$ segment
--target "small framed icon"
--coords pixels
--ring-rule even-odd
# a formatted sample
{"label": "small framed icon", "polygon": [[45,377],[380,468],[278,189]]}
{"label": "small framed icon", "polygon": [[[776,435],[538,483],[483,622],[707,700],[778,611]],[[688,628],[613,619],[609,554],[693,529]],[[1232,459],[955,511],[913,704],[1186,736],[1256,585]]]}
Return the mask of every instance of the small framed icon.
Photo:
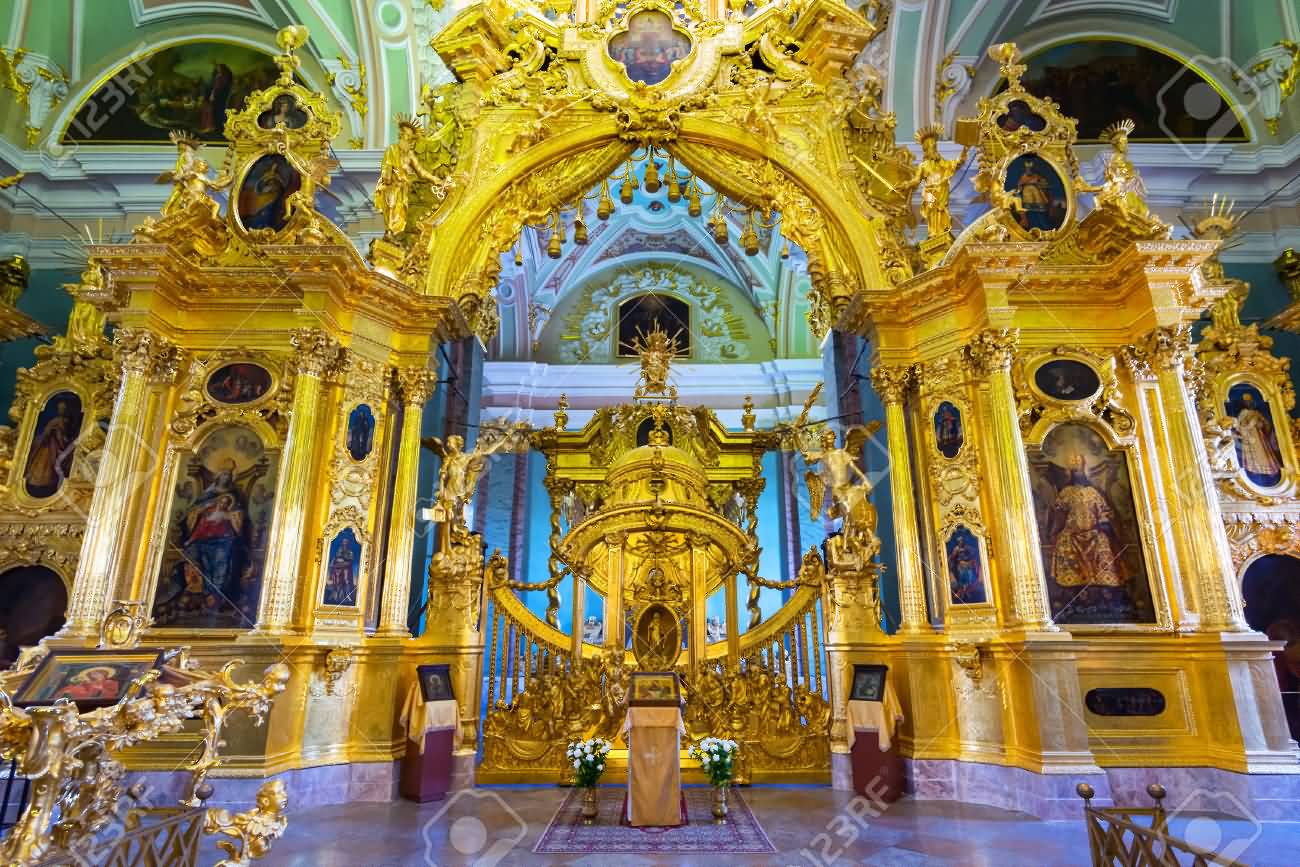
{"label": "small framed icon", "polygon": [[852,684],[849,699],[863,701],[879,701],[883,700],[888,667],[884,665],[870,664],[855,664]]}

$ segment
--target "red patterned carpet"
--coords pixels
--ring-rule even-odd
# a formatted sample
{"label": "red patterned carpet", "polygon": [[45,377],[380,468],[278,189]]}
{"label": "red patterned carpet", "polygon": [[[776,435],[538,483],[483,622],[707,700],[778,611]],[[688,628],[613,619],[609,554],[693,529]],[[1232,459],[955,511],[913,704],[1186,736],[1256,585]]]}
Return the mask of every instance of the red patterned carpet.
{"label": "red patterned carpet", "polygon": [[682,790],[688,824],[666,828],[638,828],[621,823],[627,790],[622,787],[602,787],[600,791],[599,812],[594,825],[583,825],[580,815],[582,791],[571,789],[532,851],[539,854],[650,853],[776,853],[774,847],[738,790],[733,788],[729,796],[730,814],[726,824],[714,825],[711,813],[711,789],[707,787],[687,787]]}

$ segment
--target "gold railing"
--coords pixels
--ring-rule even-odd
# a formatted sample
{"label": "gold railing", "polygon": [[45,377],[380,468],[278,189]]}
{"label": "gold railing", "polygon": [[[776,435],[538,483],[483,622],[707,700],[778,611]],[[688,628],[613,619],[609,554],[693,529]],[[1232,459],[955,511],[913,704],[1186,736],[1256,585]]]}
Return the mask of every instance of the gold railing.
{"label": "gold railing", "polygon": [[[259,791],[254,809],[234,816],[222,809],[198,809],[213,791],[205,777],[218,764],[222,730],[229,713],[244,713],[260,724],[290,676],[286,664],[271,665],[260,683],[235,683],[231,672],[242,662],[232,661],[217,672],[201,672],[187,662],[184,650],[168,654],[169,664],[132,682],[116,704],[83,713],[67,699],[44,707],[14,708],[7,693],[0,689],[0,757],[18,760],[18,771],[31,781],[30,798],[20,817],[0,843],[0,865],[74,864],[155,865],[186,867],[194,860],[177,860],[186,850],[188,813],[195,811],[203,818],[203,832],[232,838],[216,844],[231,857],[220,864],[244,864],[264,853],[284,829],[285,790],[279,780],[266,783]],[[98,837],[116,821],[125,769],[115,758],[117,751],[181,730],[185,720],[201,719],[202,748],[197,759],[187,767],[191,777],[179,808],[158,811],[137,809],[128,812],[122,821],[127,849],[102,852],[88,861],[83,853],[104,847]],[[150,851],[168,854],[163,860],[151,859]]]}
{"label": "gold railing", "polygon": [[1090,802],[1095,793],[1090,785],[1081,782],[1075,790],[1084,801],[1085,821],[1087,827],[1093,867],[1207,867],[1212,864],[1227,867],[1246,867],[1243,864],[1169,835],[1167,816],[1162,803],[1167,791],[1158,784],[1148,785],[1147,792],[1155,802],[1152,808],[1093,807]]}

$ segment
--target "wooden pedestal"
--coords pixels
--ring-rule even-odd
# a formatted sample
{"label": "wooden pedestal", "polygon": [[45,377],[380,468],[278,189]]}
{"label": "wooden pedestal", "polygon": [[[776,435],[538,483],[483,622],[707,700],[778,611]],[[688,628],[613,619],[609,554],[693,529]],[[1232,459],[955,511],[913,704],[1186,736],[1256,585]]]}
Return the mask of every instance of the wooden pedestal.
{"label": "wooden pedestal", "polygon": [[891,804],[904,794],[904,768],[902,757],[898,754],[896,744],[892,744],[889,750],[882,752],[879,747],[879,733],[873,730],[855,729],[855,739],[850,752],[854,792],[870,799],[879,799]]}
{"label": "wooden pedestal", "polygon": [[452,757],[454,729],[449,729],[430,731],[425,734],[424,750],[422,754],[416,742],[408,740],[406,753],[402,760],[399,787],[402,798],[422,803],[445,798],[451,782]]}

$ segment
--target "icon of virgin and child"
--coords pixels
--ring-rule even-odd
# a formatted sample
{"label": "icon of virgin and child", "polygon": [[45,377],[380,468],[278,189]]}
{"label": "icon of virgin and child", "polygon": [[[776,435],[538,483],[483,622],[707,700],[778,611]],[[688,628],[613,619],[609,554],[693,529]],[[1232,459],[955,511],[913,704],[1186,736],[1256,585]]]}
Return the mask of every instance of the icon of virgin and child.
{"label": "icon of virgin and child", "polygon": [[153,617],[161,625],[219,626],[245,625],[244,618],[252,614],[257,601],[250,588],[258,568],[251,553],[256,529],[250,515],[249,491],[269,467],[264,458],[240,471],[234,457],[224,456],[213,462],[213,470],[195,459],[188,470],[201,487],[192,501],[174,514],[172,540],[179,557],[170,575],[170,587],[161,585]]}

